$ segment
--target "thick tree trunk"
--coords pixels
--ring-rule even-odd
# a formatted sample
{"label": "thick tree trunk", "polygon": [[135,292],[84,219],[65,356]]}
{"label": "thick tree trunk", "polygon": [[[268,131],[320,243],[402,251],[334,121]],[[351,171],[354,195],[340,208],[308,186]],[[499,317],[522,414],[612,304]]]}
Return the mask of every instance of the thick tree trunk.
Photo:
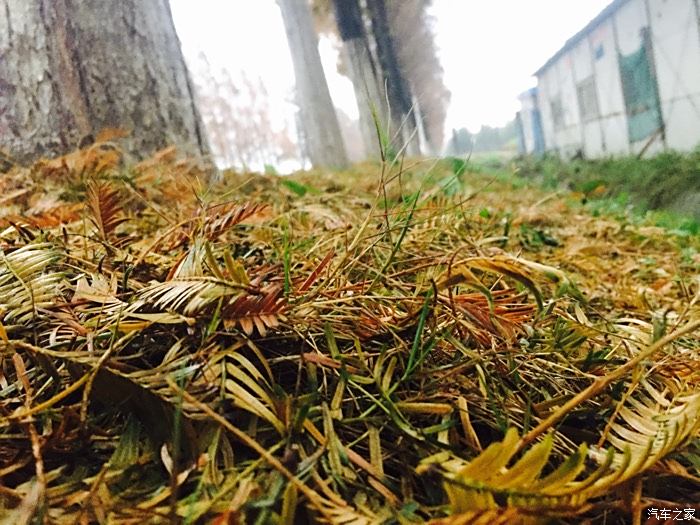
{"label": "thick tree trunk", "polygon": [[386,84],[392,119],[400,131],[400,137],[403,142],[400,146],[407,145],[406,151],[412,155],[420,154],[415,116],[412,110],[412,99],[410,88],[401,71],[389,26],[385,0],[367,0],[367,6],[370,16],[373,36],[375,42],[377,55]]}
{"label": "thick tree trunk", "polygon": [[343,168],[348,163],[338,121],[324,74],[318,49],[318,41],[314,27],[310,8],[306,0],[278,0],[284,22],[294,68],[296,81],[296,90],[306,150],[313,166]]}
{"label": "thick tree trunk", "polygon": [[131,132],[126,144],[127,150],[139,158],[167,145],[174,144],[196,153],[209,153],[194,101],[192,88],[173,23],[167,0],[0,0],[0,147],[20,162],[63,153],[75,147],[80,141],[105,128],[120,128]]}
{"label": "thick tree trunk", "polygon": [[377,133],[376,124],[385,125],[384,119],[386,118],[385,98],[381,96],[380,81],[376,65],[373,63],[361,10],[358,0],[333,0],[334,11],[349,69],[349,73],[354,89],[359,111],[360,126],[366,157],[375,159],[380,157],[380,140]]}

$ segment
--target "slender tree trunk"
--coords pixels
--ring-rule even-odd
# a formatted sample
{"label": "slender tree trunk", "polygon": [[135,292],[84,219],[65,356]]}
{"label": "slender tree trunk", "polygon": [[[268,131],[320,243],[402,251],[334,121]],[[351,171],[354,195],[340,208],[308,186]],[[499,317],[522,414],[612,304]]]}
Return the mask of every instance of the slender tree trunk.
{"label": "slender tree trunk", "polygon": [[301,121],[307,149],[312,165],[316,167],[331,167],[340,168],[345,167],[348,163],[338,121],[324,74],[318,49],[318,41],[313,24],[310,8],[306,0],[278,0],[284,21],[295,73],[297,94]]}
{"label": "slender tree trunk", "polygon": [[420,101],[414,98],[412,106],[416,124],[418,141],[420,151],[428,155],[437,155],[438,153],[433,146],[428,135],[428,131],[427,122],[421,106]]}
{"label": "slender tree trunk", "polygon": [[376,124],[383,125],[386,117],[385,100],[381,95],[379,76],[376,66],[373,62],[362,16],[362,11],[358,0],[332,0],[337,24],[342,41],[349,68],[349,74],[352,81],[359,111],[360,127],[367,158],[379,158],[380,152],[380,140],[377,133]]}
{"label": "slender tree trunk", "polygon": [[420,154],[416,130],[416,123],[415,116],[412,110],[412,99],[410,88],[401,71],[389,26],[385,0],[367,0],[367,6],[371,20],[372,32],[375,42],[377,55],[385,81],[392,119],[400,131],[400,136],[403,143],[398,146],[407,145],[407,153],[414,155]]}
{"label": "slender tree trunk", "polygon": [[167,0],[89,0],[0,0],[0,147],[17,160],[24,162],[43,156],[61,154],[75,147],[80,141],[105,128],[121,128],[132,132],[126,147],[133,155],[142,156],[170,144],[187,147],[191,151],[207,154],[208,148],[194,103],[192,88],[173,23]]}

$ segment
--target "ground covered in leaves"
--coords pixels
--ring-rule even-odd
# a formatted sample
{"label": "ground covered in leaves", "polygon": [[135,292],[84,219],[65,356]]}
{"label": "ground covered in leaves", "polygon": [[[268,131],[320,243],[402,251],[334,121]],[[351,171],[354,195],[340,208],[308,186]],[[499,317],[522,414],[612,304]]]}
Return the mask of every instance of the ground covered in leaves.
{"label": "ground covered in leaves", "polygon": [[700,303],[700,242],[624,217],[593,217],[571,193],[538,191],[516,177],[473,173],[462,162],[424,162],[361,166],[347,173],[309,173],[286,177],[211,172],[169,150],[129,167],[107,140],[63,158],[12,170],[2,176],[0,240],[0,522],[10,524],[37,523],[402,523],[644,523],[653,509],[700,517]]}

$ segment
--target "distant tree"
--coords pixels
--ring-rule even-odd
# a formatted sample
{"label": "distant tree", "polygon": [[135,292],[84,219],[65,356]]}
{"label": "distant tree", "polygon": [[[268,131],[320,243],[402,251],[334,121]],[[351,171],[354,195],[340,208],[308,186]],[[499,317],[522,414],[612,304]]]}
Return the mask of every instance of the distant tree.
{"label": "distant tree", "polygon": [[407,143],[407,152],[414,155],[420,153],[418,142],[416,117],[413,108],[413,99],[410,87],[401,69],[395,44],[390,28],[386,0],[366,0],[367,8],[371,24],[371,33],[375,46],[377,58],[380,65],[387,92],[390,109],[395,126],[402,131],[402,140]]}
{"label": "distant tree", "polygon": [[482,126],[479,132],[474,137],[474,150],[478,152],[483,152],[500,151],[508,149],[515,149],[517,140],[517,132],[514,120],[501,127]]}
{"label": "distant tree", "polygon": [[395,43],[398,60],[401,70],[411,89],[430,153],[437,153],[441,151],[444,139],[444,127],[447,108],[450,98],[450,92],[443,84],[443,72],[438,55],[432,26],[433,20],[428,13],[428,8],[431,4],[431,0],[401,0],[387,2],[389,25]]}
{"label": "distant tree", "polygon": [[515,119],[502,127],[482,126],[479,132],[475,134],[470,133],[466,128],[452,131],[452,136],[447,145],[445,152],[449,155],[466,155],[476,152],[491,152],[511,150],[514,151],[517,149],[517,131]]}
{"label": "distant tree", "polygon": [[[360,127],[357,125],[358,121],[352,118],[341,109],[336,107],[336,113],[337,113],[342,134],[347,148],[347,152],[350,162],[361,162],[368,159],[364,145],[363,138],[361,134]],[[375,131],[375,143],[377,142]]]}
{"label": "distant tree", "polygon": [[459,130],[453,129],[452,131],[452,135],[446,146],[445,151],[446,155],[461,156],[468,155],[473,152],[474,147],[473,136],[466,128],[460,128]]}
{"label": "distant tree", "polygon": [[306,0],[278,0],[284,22],[295,72],[297,97],[306,148],[312,164],[317,167],[343,167],[347,165],[347,158],[336,114],[331,99],[320,58],[317,35],[314,28],[310,7]]}
{"label": "distant tree", "polygon": [[376,126],[384,117],[384,99],[381,95],[377,65],[373,62],[369,42],[365,28],[361,7],[358,0],[333,0],[333,6],[338,30],[343,43],[343,49],[348,73],[353,85],[359,111],[360,128],[366,156],[370,158],[378,158],[380,152]]}
{"label": "distant tree", "polygon": [[475,150],[480,152],[487,151],[492,151],[500,149],[501,144],[499,130],[500,129],[488,126],[482,126],[479,132],[474,136]]}
{"label": "distant tree", "polygon": [[65,153],[104,128],[122,128],[131,132],[125,147],[136,156],[144,156],[169,144],[184,146],[198,153],[208,153],[208,146],[194,101],[192,89],[167,0],[92,0],[88,2],[69,2],[65,0],[0,0],[0,147],[19,162],[28,162],[38,157]]}
{"label": "distant tree", "polygon": [[202,110],[203,121],[210,138],[212,153],[219,163],[228,166],[262,169],[266,164],[277,165],[283,161],[298,158],[298,150],[291,137],[291,133],[288,126],[273,125],[273,117],[269,102],[269,95],[261,79],[253,80],[242,72],[232,79],[230,72],[226,70],[215,73],[204,56],[200,54],[195,71],[195,86],[197,99]]}
{"label": "distant tree", "polygon": [[[311,0],[316,25],[320,32],[333,39],[334,35],[339,34],[343,43],[343,52],[338,64],[338,71],[353,81],[360,111],[361,125],[366,143],[370,137],[376,142],[376,138],[368,133],[371,127],[367,125],[369,110],[363,115],[362,110],[372,105],[376,108],[383,126],[387,126],[386,101],[390,101],[394,128],[407,120],[406,129],[418,124],[421,137],[428,151],[436,154],[441,151],[444,138],[443,130],[450,93],[443,84],[443,72],[437,53],[433,31],[433,20],[427,11],[432,0],[400,0],[385,2],[372,2],[368,0]],[[391,63],[398,64],[398,70],[407,86],[403,103],[396,89],[386,94],[385,87],[391,88],[396,85],[396,81],[389,82],[389,77],[396,78],[387,67],[392,68]],[[370,77],[369,70],[375,75],[379,101],[371,105],[367,101],[366,78]],[[384,46],[384,55],[388,57],[386,49],[393,46],[395,61],[390,60],[380,63],[380,48],[376,42],[386,42],[387,26],[391,44]],[[411,118],[407,119],[401,109],[415,113],[416,122]],[[370,54],[365,60],[363,51],[368,49]],[[375,28],[382,36],[376,39]],[[335,12],[336,25],[331,20]]]}
{"label": "distant tree", "polygon": [[202,121],[208,137],[212,153],[217,162],[227,167],[233,166],[236,161],[240,161],[240,157],[233,147],[230,135],[230,128],[227,123],[234,121],[233,107],[229,100],[228,95],[221,81],[216,77],[206,56],[200,52],[195,65],[191,67],[193,74],[193,80],[195,95],[198,105],[201,109]]}

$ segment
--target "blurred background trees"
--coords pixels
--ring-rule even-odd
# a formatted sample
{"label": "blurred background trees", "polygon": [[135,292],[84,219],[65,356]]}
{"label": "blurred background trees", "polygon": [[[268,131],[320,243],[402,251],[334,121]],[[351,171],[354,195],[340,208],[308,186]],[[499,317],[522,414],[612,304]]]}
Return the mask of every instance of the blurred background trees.
{"label": "blurred background trees", "polygon": [[417,114],[425,136],[424,153],[435,155],[441,153],[444,137],[444,129],[447,110],[450,99],[450,93],[443,83],[443,70],[438,57],[432,25],[434,21],[429,14],[430,0],[402,0],[387,2],[390,29],[396,44],[398,62],[412,93],[417,110]]}
{"label": "blurred background trees", "polygon": [[420,155],[420,149],[417,122],[413,109],[414,105],[414,100],[408,83],[399,64],[393,35],[390,27],[385,0],[366,0],[367,9],[369,16],[377,58],[382,74],[381,79],[386,90],[386,95],[389,105],[389,117],[394,126],[394,146],[397,149],[405,145],[407,152],[412,155]]}
{"label": "blurred background trees", "polygon": [[303,138],[303,147],[313,166],[342,168],[347,166],[347,158],[337,118],[326,81],[318,49],[318,39],[313,23],[310,6],[306,0],[277,0],[281,9],[295,73],[296,85],[296,96],[299,106],[300,134]]}
{"label": "blurred background trees", "polygon": [[[245,146],[234,138],[241,133],[231,129],[238,124],[223,125],[223,120],[236,120],[235,116],[247,114],[235,100],[234,91],[242,90],[249,81],[240,71],[226,77],[218,68],[202,67],[201,56],[193,67],[198,92],[202,92],[202,110],[207,127],[212,136],[212,145],[220,164],[259,168],[280,159],[290,167],[294,162],[290,143],[296,146],[296,158],[306,159],[314,166],[340,166],[346,156],[353,161],[380,158],[380,142],[377,125],[389,140],[388,145],[397,153],[405,146],[408,154],[440,154],[444,140],[443,131],[450,94],[443,84],[443,73],[434,39],[433,19],[429,13],[431,2],[427,0],[275,0],[280,8],[292,57],[297,56],[294,72],[296,79],[295,93],[289,97],[297,107],[297,115],[284,125],[276,119],[259,116],[258,121],[271,123],[263,141],[273,141],[265,153],[248,155]],[[351,80],[357,111],[354,115],[330,88],[326,97],[327,75],[338,73]],[[336,71],[324,70],[315,51],[320,47],[337,51]],[[274,115],[275,109],[261,100],[267,97],[260,89],[257,95],[260,108],[268,107]],[[306,17],[307,6],[311,8],[313,30],[300,16]],[[328,158],[322,159],[322,152],[339,151],[341,147],[345,153],[332,153],[334,165]],[[245,137],[262,136],[258,134],[244,132]],[[258,141],[255,147],[265,149]]]}
{"label": "blurred background trees", "polygon": [[260,77],[254,80],[241,70],[234,79],[230,71],[223,69],[215,71],[210,64],[205,55],[200,53],[197,62],[193,68],[193,76],[199,104],[202,108],[203,121],[209,137],[213,155],[225,166],[238,166],[245,170],[267,166],[282,166],[299,158],[300,152],[293,130],[286,123],[279,127],[275,126],[268,90]]}
{"label": "blurred background trees", "polygon": [[513,154],[517,154],[517,134],[516,121],[514,120],[501,127],[482,126],[478,133],[471,133],[467,128],[461,128],[457,130],[452,130],[452,135],[449,140],[445,149],[445,154],[462,156],[474,153],[496,152]]}
{"label": "blurred background trees", "polygon": [[[409,154],[437,154],[441,152],[444,136],[443,131],[450,94],[443,82],[443,72],[437,54],[432,25],[433,21],[429,14],[430,0],[403,0],[399,1],[369,0],[312,0],[318,28],[321,33],[337,42],[339,35],[343,49],[338,69],[352,80],[358,102],[363,140],[367,158],[376,157],[378,140],[370,108],[373,108],[380,123],[394,139],[393,148],[399,148],[406,145]],[[335,25],[330,19],[332,10],[335,17]]]}
{"label": "blurred background trees", "polygon": [[[297,87],[280,98],[279,85],[270,92],[270,79],[248,72],[245,65],[224,67],[201,51],[187,54],[190,78],[175,30],[168,0],[75,3],[34,0],[0,0],[0,148],[12,153],[14,159],[28,162],[38,157],[58,155],[88,143],[104,128],[120,128],[130,133],[123,146],[138,158],[172,143],[194,154],[212,154],[219,165],[258,170],[272,164],[285,171],[304,166],[342,168],[351,160],[380,159],[380,136],[385,138],[384,147],[411,155],[440,153],[449,93],[443,85],[427,0],[264,0],[279,13],[267,11],[270,28],[261,28],[261,42],[285,32],[290,52],[274,56],[274,67],[287,76],[292,64]],[[319,52],[319,38],[325,54],[338,53],[336,71],[324,71]],[[258,44],[246,49],[230,49],[230,56],[244,60],[263,51]],[[325,78],[331,72],[336,90],[340,73],[345,76],[346,92],[334,94]],[[217,54],[226,49],[227,34],[217,31]],[[354,93],[356,108],[347,105],[350,85]],[[201,31],[212,23],[209,15]]]}
{"label": "blurred background trees", "polygon": [[[370,158],[379,158],[380,152],[377,130],[377,124],[383,123],[386,116],[385,98],[382,96],[381,81],[378,69],[372,56],[370,42],[365,27],[362,10],[359,0],[333,0],[333,9],[338,32],[342,41],[344,69],[352,81],[359,112],[359,122],[364,148],[364,155]],[[327,3],[317,2],[317,9],[318,17],[328,20]],[[336,28],[330,23],[323,25],[328,32],[333,32]]]}

